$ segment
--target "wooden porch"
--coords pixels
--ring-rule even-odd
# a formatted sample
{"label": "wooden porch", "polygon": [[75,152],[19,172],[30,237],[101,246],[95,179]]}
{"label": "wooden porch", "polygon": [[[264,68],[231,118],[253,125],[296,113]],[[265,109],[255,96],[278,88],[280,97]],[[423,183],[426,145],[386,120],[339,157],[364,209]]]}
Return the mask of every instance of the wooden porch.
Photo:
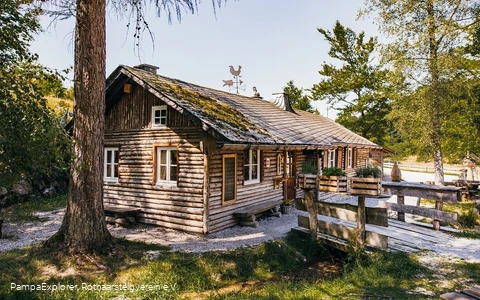
{"label": "wooden porch", "polygon": [[[397,195],[397,203],[386,202],[387,198],[381,199],[367,199],[365,194],[352,195],[328,193],[320,193],[314,188],[304,187],[306,198],[296,201],[297,209],[308,212],[308,216],[298,216],[298,230],[309,233],[312,238],[320,239],[323,243],[347,252],[350,247],[358,247],[362,245],[373,247],[409,252],[413,252],[427,249],[433,245],[445,245],[451,239],[449,235],[440,231],[440,221],[455,223],[458,215],[442,211],[443,202],[456,203],[460,198],[460,188],[444,187],[412,183],[382,182],[382,194]],[[413,196],[431,199],[436,201],[435,209],[423,208],[407,205],[403,201],[405,196]],[[425,216],[433,219],[433,230],[417,225],[405,223],[405,213]],[[396,211],[398,215],[398,220],[388,218],[388,211]],[[317,201],[314,201],[314,192],[317,193]]]}
{"label": "wooden porch", "polygon": [[[389,218],[388,221],[388,227],[371,224],[366,224],[367,237],[373,233],[377,236],[385,237],[389,242],[383,247],[379,247],[382,245],[372,246],[370,243],[369,246],[405,252],[416,252],[424,250],[428,250],[438,244],[443,245],[447,244],[451,238],[450,234],[440,231],[434,231],[431,227],[427,228],[414,224],[404,222]],[[347,240],[318,232],[316,237],[329,246],[345,251],[349,248]],[[346,227],[354,231],[357,226],[356,222],[334,218],[322,215],[318,215],[318,221],[328,223],[330,228],[339,224],[342,228]],[[294,229],[306,234],[310,234],[308,223],[308,217],[299,216],[299,227]]]}

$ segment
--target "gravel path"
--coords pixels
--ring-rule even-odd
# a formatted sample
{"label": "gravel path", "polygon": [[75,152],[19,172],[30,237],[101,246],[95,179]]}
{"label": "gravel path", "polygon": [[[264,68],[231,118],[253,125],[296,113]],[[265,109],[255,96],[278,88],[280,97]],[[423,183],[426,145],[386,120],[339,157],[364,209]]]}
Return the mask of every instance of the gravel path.
{"label": "gravel path", "polygon": [[[202,237],[186,233],[173,230],[168,230],[158,227],[139,225],[134,228],[130,229],[108,225],[109,230],[115,237],[148,243],[153,243],[170,247],[174,250],[190,252],[199,252],[225,250],[248,246],[256,245],[266,241],[283,237],[291,228],[296,227],[297,215],[306,213],[292,209],[291,213],[280,217],[272,217],[261,220],[256,228],[238,226],[208,235],[208,237]],[[0,239],[0,252],[25,247],[31,244],[35,244],[43,242],[55,233],[59,229],[64,213],[63,209],[55,211],[38,213],[37,215],[48,220],[44,222],[28,222],[20,224],[4,223],[3,228],[4,239]]]}
{"label": "gravel path", "polygon": [[[266,241],[283,237],[288,232],[297,225],[297,215],[306,213],[292,209],[291,213],[280,217],[272,217],[261,220],[257,228],[237,226],[203,237],[172,230],[167,230],[157,227],[140,225],[131,229],[116,227],[109,225],[109,229],[114,236],[131,240],[157,244],[171,247],[175,251],[198,252],[227,250],[242,247],[256,245]],[[63,210],[38,213],[40,217],[48,219],[44,222],[28,222],[21,224],[4,223],[3,233],[5,238],[0,239],[0,252],[23,247],[42,242],[54,234],[60,226],[64,214]],[[480,262],[480,239],[457,238],[452,236],[446,244],[439,244],[431,243],[423,245],[424,249],[435,253],[421,253],[420,258],[427,264],[431,264],[433,259],[458,259],[471,262]]]}

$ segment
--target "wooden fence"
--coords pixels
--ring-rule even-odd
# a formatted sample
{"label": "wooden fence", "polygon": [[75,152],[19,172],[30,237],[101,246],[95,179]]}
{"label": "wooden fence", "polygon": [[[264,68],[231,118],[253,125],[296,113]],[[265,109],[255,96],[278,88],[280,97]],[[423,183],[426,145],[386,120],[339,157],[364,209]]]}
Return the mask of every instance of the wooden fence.
{"label": "wooden fence", "polygon": [[[440,230],[439,221],[456,222],[457,214],[442,211],[443,202],[455,203],[461,199],[461,188],[436,186],[404,182],[382,182],[382,190],[384,194],[397,195],[397,203],[385,203],[384,207],[365,207],[366,195],[358,195],[357,205],[314,201],[313,193],[317,189],[304,187],[305,195],[304,199],[297,200],[296,205],[297,209],[307,211],[309,216],[298,216],[298,223],[299,227],[306,229],[310,232],[312,238],[321,238],[324,243],[344,251],[348,249],[348,240],[356,239],[359,244],[364,244],[375,247],[388,248],[388,236],[379,233],[366,230],[366,224],[388,227],[387,209],[399,212],[399,220],[404,221],[404,214],[409,213],[434,218],[434,230]],[[404,205],[404,196],[411,196],[431,199],[436,201],[435,209],[423,208],[414,206]],[[356,222],[356,228],[343,224],[341,220]],[[308,186],[304,179],[303,186]],[[318,179],[316,182],[318,187]]]}

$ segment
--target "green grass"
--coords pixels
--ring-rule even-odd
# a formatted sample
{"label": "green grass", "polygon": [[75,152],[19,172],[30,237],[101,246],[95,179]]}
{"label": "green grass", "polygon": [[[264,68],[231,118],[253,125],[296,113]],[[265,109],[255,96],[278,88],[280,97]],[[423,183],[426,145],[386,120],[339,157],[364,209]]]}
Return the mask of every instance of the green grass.
{"label": "green grass", "polygon": [[18,223],[22,222],[35,221],[42,221],[41,217],[34,215],[35,213],[45,211],[50,211],[58,209],[65,208],[67,203],[67,194],[52,197],[48,198],[43,198],[31,200],[27,202],[19,203],[0,210],[0,218],[4,218],[10,222]]}
{"label": "green grass", "polygon": [[[115,254],[105,256],[81,256],[71,257],[37,246],[0,253],[0,299],[106,299],[126,297],[132,299],[186,299],[195,298],[218,299],[429,299],[437,299],[440,294],[448,291],[456,285],[446,287],[439,284],[435,274],[424,267],[416,260],[415,255],[377,251],[369,253],[361,262],[348,260],[345,256],[326,249],[302,236],[290,233],[285,240],[271,241],[255,247],[242,248],[225,252],[211,252],[200,254],[172,252],[166,247],[122,240],[118,240]],[[48,285],[57,284],[77,286],[75,291],[21,291],[11,290],[11,283],[37,285],[44,282]],[[460,276],[470,282],[479,280],[480,265],[463,263],[457,266],[448,266],[457,273],[448,276]],[[82,286],[93,288],[92,284],[105,285],[126,285],[128,289],[132,286],[149,285],[162,287],[158,290],[106,291],[83,289]],[[418,286],[432,291],[436,296],[427,296],[413,292]],[[145,253],[154,253],[156,258],[148,258]]]}
{"label": "green grass", "polygon": [[459,232],[456,232],[452,233],[453,235],[457,237],[461,237],[473,239],[480,239],[480,232],[476,231],[471,231],[463,230]]}

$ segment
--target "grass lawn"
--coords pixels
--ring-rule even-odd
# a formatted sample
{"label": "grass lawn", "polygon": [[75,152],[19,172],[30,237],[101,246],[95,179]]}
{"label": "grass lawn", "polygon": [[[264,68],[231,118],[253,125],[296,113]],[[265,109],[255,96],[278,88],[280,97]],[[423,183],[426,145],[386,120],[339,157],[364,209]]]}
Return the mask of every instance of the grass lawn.
{"label": "grass lawn", "polygon": [[35,213],[43,211],[50,211],[65,208],[67,203],[67,195],[64,194],[49,198],[42,198],[31,200],[27,202],[19,203],[0,210],[0,218],[8,219],[9,222],[18,223],[30,221],[42,221],[41,217],[35,215]]}
{"label": "grass lawn", "polygon": [[[480,282],[480,264],[445,261],[434,272],[420,264],[415,254],[375,251],[355,260],[347,255],[325,248],[301,235],[290,233],[285,239],[268,242],[255,247],[241,248],[225,252],[209,252],[200,254],[175,252],[165,247],[120,239],[116,241],[115,252],[107,256],[83,255],[74,257],[66,256],[51,249],[36,246],[0,253],[0,299],[438,299],[441,293],[463,288],[470,284]],[[27,220],[29,213],[39,210],[32,204],[23,203],[3,213],[11,217],[20,212]],[[64,200],[55,199],[49,208],[59,208]],[[22,206],[30,207],[22,210]]]}

